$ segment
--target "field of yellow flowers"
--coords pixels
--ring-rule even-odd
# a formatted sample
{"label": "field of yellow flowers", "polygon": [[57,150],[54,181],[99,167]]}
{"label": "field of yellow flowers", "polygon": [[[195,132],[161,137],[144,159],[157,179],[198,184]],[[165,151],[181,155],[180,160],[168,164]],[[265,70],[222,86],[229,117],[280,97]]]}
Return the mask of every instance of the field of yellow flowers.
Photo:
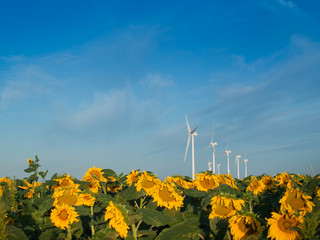
{"label": "field of yellow flowers", "polygon": [[314,176],[289,174],[285,172],[272,177],[267,175],[257,176],[250,176],[241,180],[232,178],[231,175],[215,175],[208,172],[197,174],[194,181],[188,177],[176,176],[168,177],[162,181],[153,173],[145,171],[133,170],[126,175],[117,175],[112,169],[103,169],[94,166],[87,171],[80,180],[68,175],[53,175],[50,180],[45,180],[48,171],[44,172],[39,171],[39,160],[37,155],[34,160],[28,159],[28,167],[24,170],[31,175],[23,180],[4,177],[0,178],[0,239],[15,239],[19,240],[30,239],[48,240],[53,239],[146,239],[166,240],[175,239],[274,239],[278,240],[309,239],[320,239],[320,176]]}

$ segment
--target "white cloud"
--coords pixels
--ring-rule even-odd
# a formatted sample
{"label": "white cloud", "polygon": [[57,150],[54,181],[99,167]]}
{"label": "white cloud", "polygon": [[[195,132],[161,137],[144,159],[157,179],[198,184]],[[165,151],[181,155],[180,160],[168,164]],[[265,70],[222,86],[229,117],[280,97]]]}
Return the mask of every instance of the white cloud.
{"label": "white cloud", "polygon": [[169,79],[168,78],[170,77],[165,78],[158,73],[149,73],[144,80],[140,81],[140,84],[146,86],[150,88],[164,88],[171,87],[175,85],[173,81]]}
{"label": "white cloud", "polygon": [[45,95],[51,93],[54,87],[61,85],[61,82],[57,80],[53,77],[44,72],[39,66],[35,65],[22,65],[24,66],[19,66],[11,70],[6,79],[4,80],[6,83],[4,87],[0,92],[0,103],[1,107],[5,108],[12,104],[17,104],[22,102],[27,99],[40,97]]}
{"label": "white cloud", "polygon": [[278,0],[279,3],[283,6],[291,8],[295,7],[295,4],[291,1],[282,0]]}

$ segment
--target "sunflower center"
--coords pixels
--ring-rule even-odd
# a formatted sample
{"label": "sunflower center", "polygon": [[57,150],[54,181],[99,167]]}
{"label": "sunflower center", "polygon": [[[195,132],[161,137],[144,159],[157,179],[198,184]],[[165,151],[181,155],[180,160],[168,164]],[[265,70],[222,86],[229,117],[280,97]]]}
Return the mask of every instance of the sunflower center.
{"label": "sunflower center", "polygon": [[69,190],[66,190],[63,195],[63,196],[60,197],[58,201],[59,205],[61,205],[63,203],[70,205],[75,205],[77,202],[77,196],[76,196],[72,194],[71,194]]}
{"label": "sunflower center", "polygon": [[230,209],[224,205],[216,205],[216,207],[215,211],[218,215],[222,216],[226,216],[233,210],[231,209]]}
{"label": "sunflower center", "polygon": [[298,210],[304,207],[304,201],[300,198],[296,198],[292,200],[289,204],[294,210]]}
{"label": "sunflower center", "polygon": [[61,211],[58,216],[59,216],[60,219],[64,221],[67,220],[69,215],[66,209],[65,209]]}
{"label": "sunflower center", "polygon": [[173,196],[172,197],[172,193],[167,189],[169,188],[165,187],[159,191],[159,195],[162,199],[164,201],[168,202],[173,201],[175,200]]}
{"label": "sunflower center", "polygon": [[291,232],[294,230],[291,230],[292,227],[297,225],[291,220],[290,219],[286,220],[288,219],[282,219],[282,221],[279,221],[279,227],[281,231],[286,232]]}
{"label": "sunflower center", "polygon": [[201,184],[203,188],[208,189],[212,189],[214,187],[214,183],[211,179],[211,181],[207,179],[206,179],[202,181],[201,180]]}
{"label": "sunflower center", "polygon": [[149,180],[146,180],[141,183],[141,184],[143,188],[151,188],[156,184],[154,182]]}
{"label": "sunflower center", "polygon": [[101,179],[102,176],[100,172],[95,170],[94,170],[89,174],[92,174],[90,175],[99,179]]}

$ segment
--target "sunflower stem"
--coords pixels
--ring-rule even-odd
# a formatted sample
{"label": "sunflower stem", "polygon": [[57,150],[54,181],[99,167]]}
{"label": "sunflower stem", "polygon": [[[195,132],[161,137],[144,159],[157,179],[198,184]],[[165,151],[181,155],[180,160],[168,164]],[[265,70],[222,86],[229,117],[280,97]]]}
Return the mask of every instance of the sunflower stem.
{"label": "sunflower stem", "polygon": [[67,228],[67,236],[66,240],[72,240],[72,238],[71,229],[69,228]]}
{"label": "sunflower stem", "polygon": [[[92,223],[90,223],[91,227],[92,237],[94,236],[95,232],[95,231],[94,227]],[[91,208],[91,218],[93,222],[93,214],[94,214],[93,210],[93,206],[89,207]]]}
{"label": "sunflower stem", "polygon": [[106,191],[106,187],[105,183],[101,182],[102,183],[101,186],[102,184],[103,193],[106,194],[107,194]]}

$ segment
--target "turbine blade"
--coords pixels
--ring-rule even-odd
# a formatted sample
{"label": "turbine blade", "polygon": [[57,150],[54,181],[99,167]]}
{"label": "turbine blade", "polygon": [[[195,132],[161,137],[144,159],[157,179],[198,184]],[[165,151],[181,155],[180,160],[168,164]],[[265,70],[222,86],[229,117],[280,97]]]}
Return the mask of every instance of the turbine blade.
{"label": "turbine blade", "polygon": [[187,143],[185,155],[184,160],[185,163],[186,160],[188,149],[190,142],[190,135],[189,135]]}
{"label": "turbine blade", "polygon": [[207,150],[211,145],[209,144],[203,151]]}
{"label": "turbine blade", "polygon": [[189,123],[186,115],[185,116],[187,124],[188,131],[190,134],[191,131]]}
{"label": "turbine blade", "polygon": [[193,134],[198,127],[197,127],[194,129],[193,130],[190,134]]}

